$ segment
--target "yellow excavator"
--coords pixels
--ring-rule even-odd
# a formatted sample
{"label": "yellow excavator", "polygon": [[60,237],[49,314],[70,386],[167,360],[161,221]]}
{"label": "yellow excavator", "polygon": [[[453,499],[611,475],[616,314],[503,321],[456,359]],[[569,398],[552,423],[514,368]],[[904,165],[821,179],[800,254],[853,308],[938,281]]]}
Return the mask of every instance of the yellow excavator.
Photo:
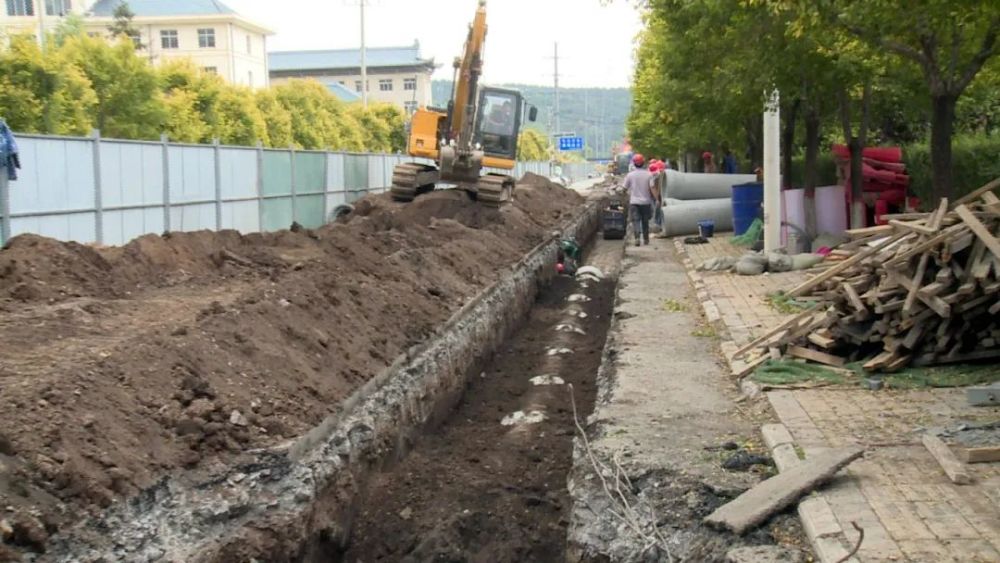
{"label": "yellow excavator", "polygon": [[510,171],[515,165],[518,138],[523,117],[535,122],[538,108],[527,107],[520,93],[514,90],[480,86],[478,82],[483,69],[483,52],[487,29],[485,0],[480,1],[465,44],[463,56],[454,60],[455,72],[452,93],[447,109],[418,108],[412,117],[408,142],[409,156],[434,160],[434,166],[415,162],[397,165],[393,172],[391,194],[396,201],[411,201],[418,195],[433,190],[439,182],[453,184],[466,191],[484,206],[499,207],[512,199],[515,180],[512,176],[490,172],[483,174],[483,167]]}

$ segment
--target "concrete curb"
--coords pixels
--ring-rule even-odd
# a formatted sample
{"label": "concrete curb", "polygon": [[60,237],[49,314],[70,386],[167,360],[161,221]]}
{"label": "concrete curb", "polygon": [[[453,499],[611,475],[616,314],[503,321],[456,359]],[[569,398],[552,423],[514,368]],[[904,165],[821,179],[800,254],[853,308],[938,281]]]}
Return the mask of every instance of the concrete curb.
{"label": "concrete curb", "polygon": [[[804,498],[798,503],[797,511],[807,537],[820,563],[835,563],[843,559],[849,552],[848,541],[845,533],[835,516],[829,504],[823,496],[814,494]],[[762,424],[761,431],[764,442],[770,450],[779,471],[783,472],[802,462],[798,455],[792,436],[784,424]],[[852,557],[846,561],[858,563],[858,558]]]}
{"label": "concrete curb", "polygon": [[[688,277],[694,288],[705,317],[719,336],[722,355],[731,376],[736,377],[746,369],[747,365],[744,361],[738,360],[733,357],[739,347],[735,342],[726,324],[722,321],[720,311],[708,292],[707,287],[701,274],[696,268],[682,238],[674,238],[675,248],[681,258]],[[744,377],[739,380],[740,388],[744,395],[751,398],[757,397],[760,393],[760,386]]]}

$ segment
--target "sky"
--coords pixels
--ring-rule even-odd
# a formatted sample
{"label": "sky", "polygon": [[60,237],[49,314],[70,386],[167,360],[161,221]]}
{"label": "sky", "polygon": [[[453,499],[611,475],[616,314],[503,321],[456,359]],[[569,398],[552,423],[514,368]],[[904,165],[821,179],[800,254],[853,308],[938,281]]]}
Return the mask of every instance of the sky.
{"label": "sky", "polygon": [[[599,0],[489,0],[487,4],[487,35],[483,80],[488,83],[553,84],[554,43],[558,41],[560,85],[567,87],[628,87],[631,81],[634,38],[641,28],[640,16],[630,0],[613,0],[607,7]],[[476,0],[366,0],[366,44],[371,47],[411,45],[416,39],[420,42],[422,55],[442,65],[435,73],[435,78],[452,79],[451,63],[461,52],[467,31],[477,6]],[[222,0],[229,6],[249,19],[273,30],[276,34],[268,38],[269,51],[360,47],[360,25],[359,0]]]}

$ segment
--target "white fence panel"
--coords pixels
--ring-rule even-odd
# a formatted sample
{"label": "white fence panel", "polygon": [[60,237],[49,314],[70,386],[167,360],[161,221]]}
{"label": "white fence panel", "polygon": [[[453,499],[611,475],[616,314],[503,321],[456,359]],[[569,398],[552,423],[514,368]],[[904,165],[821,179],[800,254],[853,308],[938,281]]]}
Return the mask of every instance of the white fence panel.
{"label": "white fence panel", "polygon": [[125,206],[154,205],[162,204],[163,196],[163,179],[162,144],[143,144],[102,140],[100,144],[100,167],[103,207],[106,209]]}
{"label": "white fence panel", "polygon": [[173,146],[168,150],[171,204],[179,203],[214,200],[215,192],[214,149],[210,146],[195,147],[191,146]]}
{"label": "white fence panel", "polygon": [[14,214],[48,212],[53,211],[94,209],[94,199],[93,149],[91,141],[56,138],[23,137],[18,139],[22,169],[18,171],[18,180],[10,183],[11,210]]}
{"label": "white fence panel", "polygon": [[256,149],[220,148],[219,152],[220,164],[221,194],[223,199],[246,198],[253,198],[257,196],[258,177],[257,162],[257,153]]}

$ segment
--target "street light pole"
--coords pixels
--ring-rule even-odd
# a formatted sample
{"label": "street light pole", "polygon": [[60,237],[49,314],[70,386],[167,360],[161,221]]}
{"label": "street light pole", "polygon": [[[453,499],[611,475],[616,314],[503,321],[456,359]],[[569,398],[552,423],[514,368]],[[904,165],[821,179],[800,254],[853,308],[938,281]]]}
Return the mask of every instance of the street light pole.
{"label": "street light pole", "polygon": [[45,40],[44,17],[44,0],[36,0],[35,5],[38,18],[38,37],[40,50],[44,52],[45,48]]}
{"label": "street light pole", "polygon": [[361,56],[361,83],[362,103],[364,108],[368,108],[368,93],[367,72],[366,55],[365,32],[365,8],[366,0],[359,0],[360,10],[360,20]]}

